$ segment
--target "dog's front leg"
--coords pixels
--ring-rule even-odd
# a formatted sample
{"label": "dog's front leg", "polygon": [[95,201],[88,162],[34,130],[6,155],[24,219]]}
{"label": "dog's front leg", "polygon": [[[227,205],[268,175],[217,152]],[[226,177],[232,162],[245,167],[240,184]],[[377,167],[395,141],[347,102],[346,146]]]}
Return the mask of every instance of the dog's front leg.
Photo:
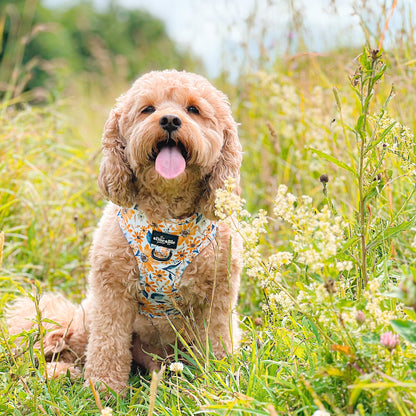
{"label": "dog's front leg", "polygon": [[123,289],[115,285],[109,284],[107,280],[102,280],[102,284],[95,282],[91,295],[90,328],[86,359],[85,376],[86,382],[90,379],[94,382],[102,382],[101,389],[105,388],[105,385],[118,392],[122,392],[126,388],[132,360],[131,350],[132,327],[136,309],[136,305]]}

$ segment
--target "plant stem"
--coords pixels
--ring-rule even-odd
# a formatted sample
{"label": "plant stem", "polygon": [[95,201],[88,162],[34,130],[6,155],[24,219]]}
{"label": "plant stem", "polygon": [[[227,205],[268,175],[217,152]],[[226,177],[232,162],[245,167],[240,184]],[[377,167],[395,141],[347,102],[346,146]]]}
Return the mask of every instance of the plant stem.
{"label": "plant stem", "polygon": [[368,279],[367,270],[367,243],[366,239],[367,233],[366,205],[365,184],[365,161],[368,150],[367,145],[367,120],[371,99],[374,93],[374,86],[376,82],[384,74],[385,67],[383,66],[378,69],[378,64],[380,61],[379,51],[370,51],[370,57],[363,60],[363,68],[360,70],[361,74],[360,101],[361,105],[361,113],[360,118],[357,124],[356,133],[360,140],[360,152],[358,177],[359,187],[359,215],[358,219],[359,223],[360,239],[360,275],[357,282],[357,299],[360,299],[363,287],[367,284]]}

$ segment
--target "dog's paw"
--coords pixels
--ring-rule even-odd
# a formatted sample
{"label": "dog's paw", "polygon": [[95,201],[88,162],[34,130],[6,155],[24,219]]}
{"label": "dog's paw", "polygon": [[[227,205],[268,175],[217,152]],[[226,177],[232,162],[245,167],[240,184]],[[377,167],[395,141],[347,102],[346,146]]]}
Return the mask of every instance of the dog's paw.
{"label": "dog's paw", "polygon": [[62,375],[69,373],[71,380],[76,380],[81,376],[81,372],[79,368],[75,367],[74,364],[62,362],[48,362],[46,365],[46,374],[48,379],[53,379],[57,378]]}
{"label": "dog's paw", "polygon": [[102,380],[94,378],[90,378],[85,381],[84,386],[92,389],[94,393],[98,392],[103,393],[106,400],[111,399],[117,394],[122,397],[125,397],[127,393],[127,383],[116,382],[113,380]]}

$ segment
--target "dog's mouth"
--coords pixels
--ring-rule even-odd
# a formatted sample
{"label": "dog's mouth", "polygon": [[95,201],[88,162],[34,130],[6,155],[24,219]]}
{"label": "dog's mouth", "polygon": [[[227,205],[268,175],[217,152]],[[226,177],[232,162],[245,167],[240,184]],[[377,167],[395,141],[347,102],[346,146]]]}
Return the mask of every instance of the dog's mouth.
{"label": "dog's mouth", "polygon": [[158,143],[155,150],[152,155],[152,158],[155,162],[155,169],[164,179],[172,179],[177,177],[185,171],[188,155],[184,145],[180,141],[176,141],[171,138]]}

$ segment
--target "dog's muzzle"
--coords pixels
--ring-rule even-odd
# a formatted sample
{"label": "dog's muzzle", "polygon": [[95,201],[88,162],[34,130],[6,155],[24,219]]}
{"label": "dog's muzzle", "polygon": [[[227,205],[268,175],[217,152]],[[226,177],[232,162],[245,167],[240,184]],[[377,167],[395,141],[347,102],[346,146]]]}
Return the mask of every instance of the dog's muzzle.
{"label": "dog's muzzle", "polygon": [[163,130],[168,131],[169,135],[174,131],[181,127],[182,123],[181,119],[178,116],[174,115],[165,115],[160,118],[159,123]]}

